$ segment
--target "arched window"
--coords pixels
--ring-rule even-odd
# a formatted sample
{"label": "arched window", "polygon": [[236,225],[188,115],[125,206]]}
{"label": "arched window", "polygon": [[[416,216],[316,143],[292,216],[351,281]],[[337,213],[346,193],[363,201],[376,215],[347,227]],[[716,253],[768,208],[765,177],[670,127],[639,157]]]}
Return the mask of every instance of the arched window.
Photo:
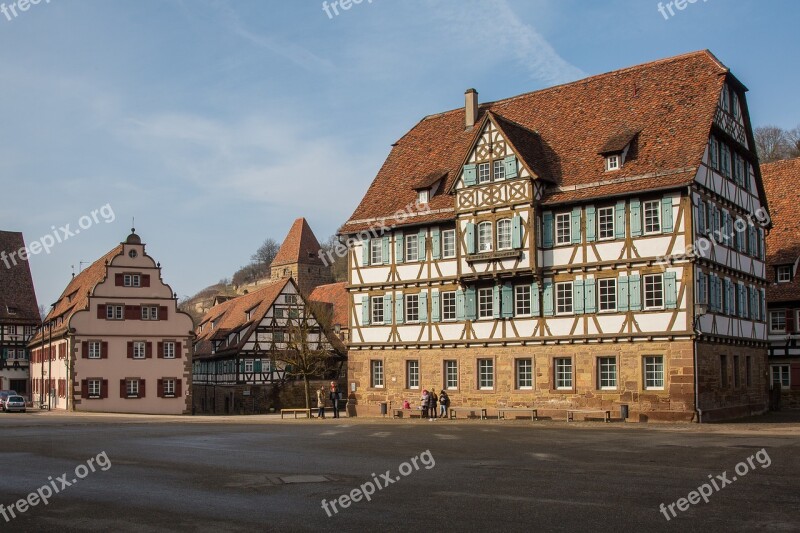
{"label": "arched window", "polygon": [[512,249],[512,224],[510,219],[503,219],[497,222],[497,249],[499,250]]}
{"label": "arched window", "polygon": [[478,224],[478,251],[483,252],[492,251],[492,223],[487,221]]}

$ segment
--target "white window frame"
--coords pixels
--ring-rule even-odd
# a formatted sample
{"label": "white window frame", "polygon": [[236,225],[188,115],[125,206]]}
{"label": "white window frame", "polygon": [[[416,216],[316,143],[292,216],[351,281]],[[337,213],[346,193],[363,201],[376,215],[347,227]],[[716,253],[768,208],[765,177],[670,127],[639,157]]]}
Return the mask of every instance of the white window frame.
{"label": "white window frame", "polygon": [[429,203],[429,199],[430,191],[429,189],[418,190],[418,203],[421,204],[425,204]]}
{"label": "white window frame", "polygon": [[145,320],[158,321],[158,306],[141,306],[141,320]]}
{"label": "white window frame", "polygon": [[531,288],[530,284],[523,284],[514,286],[514,316],[529,316],[532,314],[531,295]]}
{"label": "white window frame", "polygon": [[664,356],[643,356],[642,360],[643,378],[643,390],[664,390],[664,378],[665,374],[664,363]]}
{"label": "white window frame", "polygon": [[615,229],[615,209],[612,205],[608,207],[602,207],[597,209],[596,217],[597,219],[597,236],[598,240],[612,240],[616,238]]}
{"label": "white window frame", "polygon": [[[770,333],[781,334],[785,334],[787,330],[786,327],[786,311],[782,309],[780,310],[771,310],[769,314],[769,321]],[[782,324],[782,326],[775,328],[776,323]],[[776,318],[779,319],[776,322]]]}
{"label": "white window frame", "polygon": [[404,242],[404,262],[415,262],[419,261],[419,238],[417,234],[412,234],[408,235],[405,235]]}
{"label": "white window frame", "polygon": [[617,154],[606,156],[605,161],[605,165],[606,171],[613,171],[621,169],[621,156]]}
{"label": "white window frame", "polygon": [[373,239],[369,241],[370,251],[370,265],[383,264],[383,248],[382,239]]}
{"label": "white window frame", "polygon": [[441,317],[442,321],[455,321],[457,312],[456,301],[456,291],[446,291],[440,293],[441,311]]}
{"label": "white window frame", "polygon": [[106,320],[124,320],[124,307],[120,305],[106,305]]}
{"label": "white window frame", "polygon": [[478,360],[478,390],[494,390],[494,360],[491,358],[482,358]]}
{"label": "white window frame", "polygon": [[477,224],[478,239],[478,252],[490,252],[493,248],[493,224],[488,221],[484,221]]}
{"label": "white window frame", "polygon": [[790,365],[788,364],[772,364],[770,367],[770,388],[775,384],[776,370],[778,375],[778,380],[780,384],[781,390],[790,390],[791,386]]}
{"label": "white window frame", "polygon": [[497,250],[508,250],[512,248],[512,223],[511,219],[502,219],[497,221],[496,227],[497,235]]}
{"label": "white window frame", "polygon": [[503,160],[494,160],[492,167],[492,175],[493,181],[500,181],[505,179],[505,165]]}
{"label": "white window frame", "polygon": [[777,283],[787,283],[791,282],[792,267],[789,265],[781,265],[776,267],[776,279]]}
{"label": "white window frame", "polygon": [[477,163],[476,175],[477,175],[476,181],[479,184],[489,183],[491,180],[491,168],[489,162]]}
{"label": "white window frame", "polygon": [[598,307],[598,311],[602,313],[609,313],[617,311],[617,278],[599,278],[597,281]]}
{"label": "white window frame", "polygon": [[165,397],[171,396],[175,396],[176,392],[176,378],[166,378],[162,380],[162,392]]}
{"label": "white window frame", "polygon": [[661,233],[661,200],[649,200],[644,202],[642,208],[643,220],[643,232],[645,235]]}
{"label": "white window frame", "polygon": [[142,341],[133,341],[133,359],[146,359],[146,342]]}
{"label": "white window frame", "polygon": [[385,322],[384,309],[384,296],[374,296],[370,298],[370,304],[371,308],[370,310],[371,324],[381,324]]}
{"label": "white window frame", "polygon": [[416,323],[420,321],[419,314],[419,294],[406,294],[404,298],[405,318],[405,323]]}
{"label": "white window frame", "polygon": [[370,368],[371,388],[375,388],[384,389],[384,377],[383,360],[370,360]]}
{"label": "white window frame", "polygon": [[123,274],[123,285],[126,287],[141,287],[141,276],[138,274]]}
{"label": "white window frame", "polygon": [[456,242],[455,229],[442,230],[442,258],[447,259],[456,257]]}
{"label": "white window frame", "polygon": [[176,346],[174,341],[164,341],[163,344],[163,359],[172,359],[176,358]]}
{"label": "white window frame", "polygon": [[599,390],[617,390],[617,358],[614,356],[600,356],[597,360],[597,373],[598,383],[597,385]]}
{"label": "white window frame", "polygon": [[521,390],[533,390],[533,362],[532,358],[521,358],[515,360],[515,379],[516,389]]}
{"label": "white window frame", "polygon": [[139,384],[139,380],[135,380],[128,379],[126,382],[126,397],[138,397],[140,389]]}
{"label": "white window frame", "polygon": [[88,359],[100,359],[102,356],[102,343],[99,341],[88,341]]}
{"label": "white window frame", "polygon": [[[663,274],[650,274],[648,275],[644,275],[642,281],[643,293],[643,305],[645,310],[655,310],[664,309],[664,300],[665,296],[664,291],[664,281]],[[661,303],[655,303],[659,301]]]}
{"label": "white window frame", "polygon": [[478,303],[478,319],[490,319],[494,317],[494,311],[493,307],[494,301],[494,297],[493,288],[479,288],[477,297]]}
{"label": "white window frame", "polygon": [[247,373],[253,373],[254,371],[254,360],[250,359],[246,359],[244,362],[244,372]]}
{"label": "white window frame", "polygon": [[445,389],[450,390],[456,390],[459,388],[458,365],[458,360],[445,360],[444,365]]}
{"label": "white window frame", "polygon": [[571,357],[560,357],[554,359],[553,365],[554,377],[554,386],[556,390],[572,390],[574,384],[573,365],[573,361]]}
{"label": "white window frame", "polygon": [[406,388],[411,390],[419,389],[420,385],[420,371],[419,360],[406,360]]}
{"label": "white window frame", "polygon": [[566,315],[573,314],[574,310],[574,297],[573,282],[560,282],[555,284],[556,304],[556,315]]}
{"label": "white window frame", "polygon": [[89,398],[100,398],[102,393],[102,380],[98,379],[87,379],[87,392]]}
{"label": "white window frame", "polygon": [[572,244],[572,237],[571,233],[572,221],[572,216],[570,212],[563,213],[559,213],[555,215],[555,245],[565,245]]}

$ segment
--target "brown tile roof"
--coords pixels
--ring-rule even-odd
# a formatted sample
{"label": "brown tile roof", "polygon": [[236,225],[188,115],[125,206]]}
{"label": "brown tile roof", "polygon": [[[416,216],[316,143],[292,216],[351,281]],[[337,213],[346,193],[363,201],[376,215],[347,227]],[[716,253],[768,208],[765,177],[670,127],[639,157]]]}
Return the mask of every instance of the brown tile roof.
{"label": "brown tile roof", "polygon": [[800,272],[795,271],[793,282],[787,283],[775,284],[775,266],[792,264],[795,268],[800,257],[800,158],[761,164],[760,167],[770,209],[770,214],[773,226],[766,237],[767,255],[767,278],[770,283],[767,290],[768,302],[778,302],[800,300]]}
{"label": "brown tile roof", "polygon": [[317,286],[308,297],[310,301],[320,302],[330,304],[333,306],[332,324],[338,324],[344,328],[348,328],[348,304],[349,300],[346,288],[346,282],[341,282]]}
{"label": "brown tile roof", "polygon": [[319,256],[319,252],[321,248],[318,241],[305,218],[302,217],[295,220],[272,263],[273,267],[294,263],[315,264],[323,264]]}
{"label": "brown tile roof", "polygon": [[598,153],[603,155],[608,154],[621,153],[635,138],[639,131],[631,130],[625,130],[612,136],[607,141],[599,151]]}
{"label": "brown tile roof", "polygon": [[[557,185],[548,188],[548,196],[564,202],[581,200],[589,193],[576,187],[606,182],[611,179],[660,176],[656,179],[635,179],[608,189],[594,188],[594,197],[611,189],[617,194],[650,190],[654,186],[681,186],[690,182],[695,174],[685,170],[698,168],[706,146],[719,96],[728,71],[709,51],[699,51],[604,74],[567,84],[480,105],[478,121],[484,120],[487,113],[492,113],[520,151],[520,157],[533,165],[536,175]],[[394,213],[414,206],[413,184],[434,171],[448,170],[446,190],[451,189],[469,148],[480,132],[480,127],[465,132],[463,107],[424,118],[396,143],[359,205],[339,232],[347,234],[375,226],[375,221],[385,218],[386,226],[397,222]],[[624,131],[639,131],[636,149],[622,169],[611,174],[604,171],[604,161],[597,150]],[[425,215],[408,217],[402,224],[413,224],[454,219],[453,197],[445,194],[432,198]]]}
{"label": "brown tile roof", "polygon": [[[248,338],[252,329],[256,327],[288,283],[294,283],[290,277],[272,282],[257,290],[247,294],[230,299],[209,309],[200,321],[195,331],[197,336],[194,347],[194,354],[199,357],[212,355],[212,341],[222,339],[229,334],[237,331],[241,332],[238,343],[234,345],[227,345],[216,354],[221,354],[238,350]],[[217,321],[215,327],[211,329],[211,322]],[[246,317],[250,310],[250,320]]]}
{"label": "brown tile roof", "polygon": [[0,231],[0,252],[5,252],[6,254],[0,264],[0,321],[5,324],[35,325],[40,322],[37,300],[31,274],[29,262],[21,260],[16,256],[8,257],[13,253],[25,247],[23,234],[18,232]]}
{"label": "brown tile roof", "polygon": [[430,173],[419,180],[413,186],[414,190],[420,190],[429,188],[439,181],[447,177],[448,172],[445,170],[439,170]]}
{"label": "brown tile roof", "polygon": [[[98,283],[105,279],[106,273],[106,264],[111,262],[114,257],[123,253],[123,245],[118,245],[102,257],[85,269],[72,279],[46,317],[45,322],[55,321],[61,318],[61,324],[53,328],[52,333],[54,337],[65,332],[70,318],[76,311],[88,309],[90,293]],[[42,333],[41,331],[30,341],[34,343],[41,340]],[[51,335],[50,330],[46,334]]]}

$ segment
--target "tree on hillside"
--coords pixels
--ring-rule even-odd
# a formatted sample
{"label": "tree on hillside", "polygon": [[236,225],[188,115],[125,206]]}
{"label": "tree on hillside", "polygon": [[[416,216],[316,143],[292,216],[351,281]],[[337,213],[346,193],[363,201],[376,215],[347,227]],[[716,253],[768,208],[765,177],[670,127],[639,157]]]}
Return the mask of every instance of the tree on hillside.
{"label": "tree on hillside", "polygon": [[276,255],[280,247],[278,243],[272,238],[267,238],[251,257],[251,263],[242,267],[233,274],[232,283],[237,286],[244,285],[270,276],[270,266]]}
{"label": "tree on hillside", "polygon": [[251,261],[256,264],[270,265],[276,256],[281,246],[273,238],[267,238],[251,257]]}
{"label": "tree on hillside", "polygon": [[334,282],[347,281],[347,253],[341,254],[342,249],[343,250],[341,242],[338,236],[334,234],[329,237],[321,246],[323,253],[323,257],[328,264],[331,271],[332,278]]}
{"label": "tree on hillside", "polygon": [[756,147],[760,162],[765,163],[779,160],[794,157],[793,153],[797,147],[796,143],[793,145],[789,132],[779,127],[772,125],[758,127],[754,131],[754,135]]}

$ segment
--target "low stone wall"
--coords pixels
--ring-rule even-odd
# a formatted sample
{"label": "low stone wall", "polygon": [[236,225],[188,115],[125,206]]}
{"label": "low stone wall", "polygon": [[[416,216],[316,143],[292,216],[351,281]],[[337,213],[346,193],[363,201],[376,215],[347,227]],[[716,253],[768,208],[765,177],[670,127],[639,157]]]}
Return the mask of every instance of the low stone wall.
{"label": "low stone wall", "polygon": [[[304,399],[304,384],[301,380],[278,384],[260,385],[213,385],[195,384],[192,389],[192,406],[193,414],[204,415],[264,414],[278,411],[282,408],[305,407],[306,403]],[[323,386],[327,392],[329,388],[330,380],[312,380],[309,385],[311,400],[310,404],[311,408],[316,408],[316,390]],[[343,381],[339,386],[342,391],[346,385]]]}

